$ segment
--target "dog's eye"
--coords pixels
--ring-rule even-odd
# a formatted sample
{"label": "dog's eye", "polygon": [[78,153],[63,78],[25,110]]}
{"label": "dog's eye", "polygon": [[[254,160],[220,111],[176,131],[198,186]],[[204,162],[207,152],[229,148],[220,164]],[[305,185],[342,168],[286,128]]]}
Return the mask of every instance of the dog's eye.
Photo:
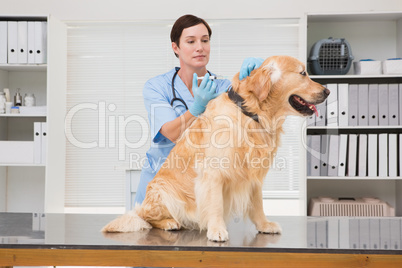
{"label": "dog's eye", "polygon": [[300,75],[306,76],[306,71],[303,71],[299,73],[302,74]]}

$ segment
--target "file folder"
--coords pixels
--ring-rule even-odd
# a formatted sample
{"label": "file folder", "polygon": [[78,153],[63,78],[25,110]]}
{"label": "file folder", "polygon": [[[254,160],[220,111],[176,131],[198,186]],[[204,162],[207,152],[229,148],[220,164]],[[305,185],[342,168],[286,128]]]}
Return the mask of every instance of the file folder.
{"label": "file folder", "polygon": [[379,134],[379,141],[378,139],[379,147],[379,156],[378,161],[379,159],[378,169],[379,177],[387,177],[388,175],[388,134],[384,133],[383,134]]}
{"label": "file folder", "polygon": [[399,176],[402,177],[402,134],[399,134]]}
{"label": "file folder", "polygon": [[42,164],[46,164],[47,154],[47,124],[46,122],[42,122],[41,125],[41,135],[42,133],[41,140],[41,162]]}
{"label": "file folder", "polygon": [[35,63],[37,64],[41,64],[46,63],[47,45],[47,22],[39,21],[35,21]]}
{"label": "file folder", "polygon": [[391,133],[390,133],[388,137],[389,140],[388,141],[389,148],[388,159],[389,159],[388,164],[388,176],[391,177],[397,177],[397,161],[398,157],[397,142],[397,134]]}
{"label": "file folder", "polygon": [[307,117],[307,126],[315,126],[316,115],[314,114],[312,115]]}
{"label": "file folder", "polygon": [[330,91],[331,92],[327,99],[327,126],[338,126],[338,85],[336,84],[327,84],[327,87]]}
{"label": "file folder", "polygon": [[378,84],[370,84],[369,87],[369,119],[368,117],[369,122],[369,126],[378,126],[379,123],[378,122],[379,105],[378,92]]}
{"label": "file folder", "polygon": [[349,113],[348,112],[348,103],[349,85],[347,84],[338,84],[338,116],[339,126],[342,127],[348,126]]}
{"label": "file folder", "polygon": [[322,135],[321,138],[321,152],[320,165],[321,163],[320,170],[320,175],[323,176],[328,176],[328,163],[329,139],[329,135]]}
{"label": "file folder", "polygon": [[349,114],[349,118],[348,122],[349,126],[357,126],[358,124],[358,85],[356,84],[350,84],[349,87],[348,104]]}
{"label": "file folder", "polygon": [[326,126],[326,118],[327,100],[325,100],[325,101],[316,106],[318,114],[318,115],[315,120],[315,125],[318,126]]}
{"label": "file folder", "polygon": [[320,156],[321,140],[321,136],[319,135],[309,135],[308,137],[309,145],[308,143],[309,149],[309,153],[308,151],[309,159],[309,165],[308,169],[310,170],[309,176],[320,176]]}
{"label": "file folder", "polygon": [[387,126],[389,125],[388,114],[388,84],[379,84],[379,94],[378,98],[379,106],[379,125],[382,126]]}
{"label": "file folder", "polygon": [[359,84],[358,87],[358,125],[361,126],[368,126],[368,110],[369,112],[368,105],[368,84]]}
{"label": "file folder", "polygon": [[7,47],[8,39],[7,41],[8,32],[8,28],[7,21],[0,21],[0,64],[6,64],[7,62],[7,56],[8,50],[7,52]]}
{"label": "file folder", "polygon": [[27,52],[27,60],[28,64],[34,64],[35,62],[35,22],[33,21],[29,21],[28,24],[28,28],[27,47],[28,45]]}
{"label": "file folder", "polygon": [[28,29],[28,25],[27,21],[19,21],[17,22],[18,30],[18,63],[21,64],[26,64],[27,62],[27,57]]}
{"label": "file folder", "polygon": [[381,236],[380,247],[382,249],[391,249],[391,234],[390,230],[391,228],[390,223],[390,219],[381,219],[380,226],[380,238]]}
{"label": "file folder", "polygon": [[368,134],[368,176],[373,177],[379,176],[378,175],[378,162],[377,164],[378,158],[378,135],[376,134]]}
{"label": "file folder", "polygon": [[370,229],[370,249],[380,249],[381,245],[380,244],[381,239],[380,232],[380,219],[375,219],[371,218],[373,219],[369,219],[370,223],[369,227]]}
{"label": "file folder", "polygon": [[399,122],[400,120],[399,125],[402,125],[402,84],[399,84]]}
{"label": "file folder", "polygon": [[338,175],[339,155],[339,136],[337,135],[329,135],[329,143],[328,162],[328,176],[336,176]]}
{"label": "file folder", "polygon": [[388,87],[388,93],[389,99],[388,103],[389,111],[389,125],[392,126],[398,126],[399,124],[399,95],[399,88],[398,84],[389,84]]}
{"label": "file folder", "polygon": [[40,122],[34,122],[34,162],[35,164],[39,164],[42,163],[42,158],[41,154],[42,148],[42,123]]}
{"label": "file folder", "polygon": [[17,54],[18,46],[18,26],[16,21],[8,21],[8,63],[13,64],[19,63],[18,62],[18,52]]}
{"label": "file folder", "polygon": [[356,176],[357,172],[356,173],[357,167],[357,134],[349,134],[348,155],[348,163],[347,167],[348,173],[347,171],[348,176],[352,177]]}
{"label": "file folder", "polygon": [[359,134],[358,157],[358,176],[363,177],[367,176],[367,134]]}
{"label": "file folder", "polygon": [[346,171],[347,149],[348,135],[344,134],[340,134],[342,135],[339,135],[339,161],[338,172],[338,176],[344,177],[346,175]]}

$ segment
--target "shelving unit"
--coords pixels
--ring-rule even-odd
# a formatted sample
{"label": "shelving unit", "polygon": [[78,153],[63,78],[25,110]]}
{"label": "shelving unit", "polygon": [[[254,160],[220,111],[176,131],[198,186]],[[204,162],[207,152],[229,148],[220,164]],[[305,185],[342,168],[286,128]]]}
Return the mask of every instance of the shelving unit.
{"label": "shelving unit", "polygon": [[[385,13],[335,14],[307,14],[307,56],[316,41],[330,37],[337,38],[344,38],[350,43],[355,61],[368,58],[382,61],[389,58],[402,57],[402,12],[386,12]],[[394,207],[397,216],[402,216],[402,179],[398,176],[389,177],[356,177],[306,176],[306,208],[311,198],[321,196],[342,197],[377,197],[387,202]],[[354,75],[353,66],[346,75],[310,75],[312,79],[322,84],[336,83],[361,84],[402,83],[402,75]],[[388,133],[402,133],[402,125],[395,126],[359,126],[337,127],[310,126],[306,128],[306,135],[323,134],[349,134]]]}
{"label": "shelving unit", "polygon": [[[0,166],[0,212],[53,212],[62,212],[61,205],[64,195],[60,196],[60,185],[64,183],[64,156],[60,155],[65,147],[64,132],[65,98],[66,76],[66,26],[51,16],[34,16],[0,15],[0,21],[47,21],[47,64],[0,64],[0,89],[9,88],[11,98],[13,98],[18,87],[23,98],[26,93],[34,93],[36,100],[36,106],[46,106],[46,114],[43,110],[39,113],[0,114],[0,142],[6,143],[18,141],[32,143],[34,139],[34,122],[47,122],[47,135],[44,145],[47,157],[44,163],[18,161],[18,153],[24,152],[0,152],[3,156]],[[17,156],[13,161],[7,161],[7,156],[12,153]]]}

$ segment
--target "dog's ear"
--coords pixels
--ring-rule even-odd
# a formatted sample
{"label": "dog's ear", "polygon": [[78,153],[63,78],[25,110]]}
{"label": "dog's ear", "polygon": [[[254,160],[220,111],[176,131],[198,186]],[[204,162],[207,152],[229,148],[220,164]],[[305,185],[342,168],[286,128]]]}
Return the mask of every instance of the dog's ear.
{"label": "dog's ear", "polygon": [[250,87],[257,98],[261,102],[266,99],[271,89],[272,85],[276,83],[281,77],[281,72],[277,64],[273,59],[266,64],[254,71],[255,73],[251,75],[250,79],[251,87]]}

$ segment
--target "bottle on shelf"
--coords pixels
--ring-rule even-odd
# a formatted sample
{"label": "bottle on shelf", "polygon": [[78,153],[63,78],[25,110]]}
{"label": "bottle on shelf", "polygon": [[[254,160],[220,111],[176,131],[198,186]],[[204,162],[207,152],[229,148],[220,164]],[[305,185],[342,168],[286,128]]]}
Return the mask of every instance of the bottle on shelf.
{"label": "bottle on shelf", "polygon": [[19,91],[20,91],[20,88],[17,88],[17,91],[14,97],[14,105],[17,106],[22,106],[22,97]]}

